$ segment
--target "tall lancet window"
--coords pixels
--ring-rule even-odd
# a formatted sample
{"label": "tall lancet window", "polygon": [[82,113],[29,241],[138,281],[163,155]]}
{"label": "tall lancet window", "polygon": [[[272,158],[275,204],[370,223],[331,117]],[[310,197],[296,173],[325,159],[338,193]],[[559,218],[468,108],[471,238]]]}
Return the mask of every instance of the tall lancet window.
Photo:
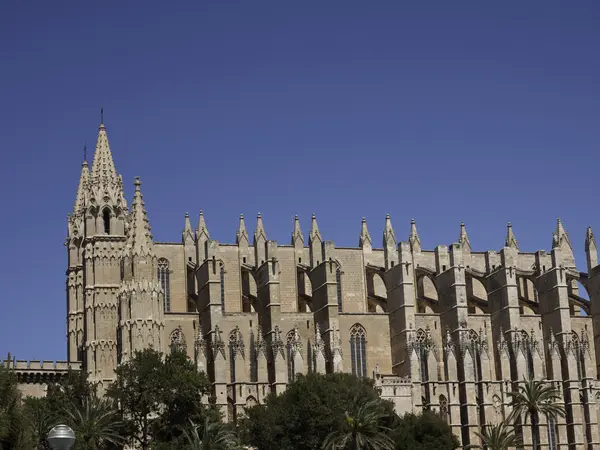
{"label": "tall lancet window", "polygon": [[337,296],[338,312],[342,312],[342,296],[341,275],[341,270],[339,266],[338,266],[336,270],[336,276],[337,292]]}
{"label": "tall lancet window", "polygon": [[359,324],[354,324],[350,331],[350,345],[351,355],[352,371],[353,375],[360,377],[367,377],[366,332],[363,326]]}
{"label": "tall lancet window", "polygon": [[418,329],[416,333],[416,341],[419,360],[420,361],[421,381],[424,382],[429,381],[428,378],[429,374],[427,356],[428,358],[429,343],[427,337],[427,333],[422,329]]}
{"label": "tall lancet window", "polygon": [[221,264],[220,269],[220,284],[221,304],[221,308],[224,313],[225,310],[225,271],[224,266],[225,265]]}
{"label": "tall lancet window", "polygon": [[110,234],[110,210],[107,208],[103,210],[103,219],[104,233],[106,234]]}
{"label": "tall lancet window", "polygon": [[160,258],[158,261],[157,271],[158,273],[158,279],[160,283],[164,293],[164,308],[165,312],[169,312],[171,309],[170,284],[170,277],[169,264],[168,260],[164,258]]}
{"label": "tall lancet window", "polygon": [[548,445],[549,450],[555,450],[557,449],[556,426],[556,422],[554,418],[555,417],[549,416],[548,415],[547,420]]}

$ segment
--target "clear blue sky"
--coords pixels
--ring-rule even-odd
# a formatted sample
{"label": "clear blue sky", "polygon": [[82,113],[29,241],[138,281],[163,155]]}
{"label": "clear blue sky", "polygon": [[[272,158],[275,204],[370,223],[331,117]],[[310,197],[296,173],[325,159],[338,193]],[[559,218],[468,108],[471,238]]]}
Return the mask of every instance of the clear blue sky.
{"label": "clear blue sky", "polygon": [[388,1],[100,1],[30,2],[7,0],[0,4],[0,182],[4,196],[0,268],[0,356],[10,351],[20,359],[65,359],[65,321],[66,217],[74,202],[84,142],[94,147],[101,101],[117,170],[123,175],[130,203],[134,176],[140,176],[155,240],[180,241],[186,210],[195,219],[203,208],[212,238],[233,243],[240,213],[245,213],[252,234],[256,212],[262,212],[268,237],[289,244],[293,215],[299,213],[306,234],[311,213],[316,212],[323,237],[341,246],[357,245],[361,218],[365,215],[374,241],[380,244],[385,214],[390,212],[398,239],[407,239],[411,216],[416,218],[424,247],[455,242],[464,219],[474,250],[501,249],[509,219],[524,252],[550,248],[556,217],[561,216],[573,243],[581,270],[585,270],[584,237],[588,224],[600,231],[598,176],[600,168],[600,3],[596,1]]}

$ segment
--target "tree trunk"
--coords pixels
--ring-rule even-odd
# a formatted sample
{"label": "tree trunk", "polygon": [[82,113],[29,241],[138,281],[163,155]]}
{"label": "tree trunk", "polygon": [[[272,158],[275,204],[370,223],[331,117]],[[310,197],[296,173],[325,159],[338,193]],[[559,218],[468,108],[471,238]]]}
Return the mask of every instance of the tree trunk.
{"label": "tree trunk", "polygon": [[353,432],[352,435],[351,446],[350,450],[358,450],[357,445],[357,437],[355,432]]}
{"label": "tree trunk", "polygon": [[537,412],[535,412],[531,414],[532,439],[533,449],[536,450],[540,450],[541,448],[539,430],[539,418]]}

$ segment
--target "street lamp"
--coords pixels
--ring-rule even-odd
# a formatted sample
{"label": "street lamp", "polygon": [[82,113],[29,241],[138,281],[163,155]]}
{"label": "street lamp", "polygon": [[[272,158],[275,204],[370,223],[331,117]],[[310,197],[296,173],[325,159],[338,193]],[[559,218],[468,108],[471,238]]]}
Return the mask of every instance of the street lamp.
{"label": "street lamp", "polygon": [[73,446],[75,442],[75,433],[69,426],[60,424],[62,425],[57,425],[51,429],[47,436],[47,440],[52,450],[70,450]]}

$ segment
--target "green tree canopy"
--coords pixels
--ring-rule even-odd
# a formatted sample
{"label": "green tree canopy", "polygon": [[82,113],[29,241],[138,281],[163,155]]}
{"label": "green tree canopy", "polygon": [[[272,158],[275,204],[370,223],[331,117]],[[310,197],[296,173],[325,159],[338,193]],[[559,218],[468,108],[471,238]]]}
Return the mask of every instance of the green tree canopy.
{"label": "green tree canopy", "polygon": [[208,407],[202,404],[202,397],[210,392],[210,384],[204,373],[197,372],[195,365],[183,354],[176,353],[166,356],[152,349],[145,349],[134,354],[132,359],[118,366],[116,370],[116,381],[108,388],[107,395],[119,404],[125,428],[124,435],[145,449],[149,448],[150,442],[167,442],[176,440],[182,433],[181,429],[191,421],[202,422],[210,412]]}
{"label": "green tree canopy", "polygon": [[458,447],[459,443],[457,438],[452,433],[450,426],[438,415],[429,411],[425,411],[418,415],[410,413],[404,415],[398,419],[394,426],[391,434],[396,444],[396,450],[453,450]]}
{"label": "green tree canopy", "polygon": [[337,373],[324,375],[317,374],[299,375],[296,381],[289,384],[283,394],[277,396],[271,394],[267,397],[265,405],[257,405],[247,409],[247,417],[241,420],[240,428],[244,441],[263,450],[309,450],[319,448],[331,432],[343,429],[344,425],[345,412],[350,410],[355,400],[366,403],[370,400],[380,401],[383,408],[387,410],[391,419],[393,415],[391,403],[381,401],[370,380],[358,378],[349,374]]}

